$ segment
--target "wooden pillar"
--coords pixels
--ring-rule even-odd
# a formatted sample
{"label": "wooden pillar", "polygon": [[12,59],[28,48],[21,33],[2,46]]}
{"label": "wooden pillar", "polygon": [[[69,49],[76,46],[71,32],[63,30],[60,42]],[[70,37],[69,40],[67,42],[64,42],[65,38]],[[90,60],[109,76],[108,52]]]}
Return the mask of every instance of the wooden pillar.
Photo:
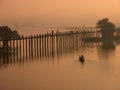
{"label": "wooden pillar", "polygon": [[40,47],[39,52],[41,58],[41,50],[42,52],[41,47],[41,35],[39,33],[39,49]]}
{"label": "wooden pillar", "polygon": [[44,56],[44,35],[42,33],[42,56]]}
{"label": "wooden pillar", "polygon": [[44,34],[44,54],[46,57],[46,34]]}
{"label": "wooden pillar", "polygon": [[20,44],[19,48],[20,54],[20,59],[21,57],[21,41],[22,37],[20,35],[19,42],[19,46]]}
{"label": "wooden pillar", "polygon": [[37,40],[37,44],[36,42],[37,46],[37,57],[39,57],[39,48],[38,37],[39,39],[38,33],[36,38]]}
{"label": "wooden pillar", "polygon": [[25,47],[24,42],[24,36],[22,34],[22,48],[23,60],[25,56],[23,55],[25,54],[24,51],[24,45]]}
{"label": "wooden pillar", "polygon": [[59,43],[58,39],[59,35],[59,31],[57,29],[56,36],[56,48],[57,56],[58,58],[59,54],[58,50],[59,46],[57,45],[59,45],[58,41]]}
{"label": "wooden pillar", "polygon": [[76,49],[78,52],[78,31],[76,31],[76,40],[75,38],[76,42]]}
{"label": "wooden pillar", "polygon": [[49,57],[49,34],[47,32],[47,54]]}
{"label": "wooden pillar", "polygon": [[12,38],[13,48],[13,53],[15,53],[15,38]]}
{"label": "wooden pillar", "polygon": [[28,43],[28,37],[26,35],[25,39],[26,51],[26,59],[28,59],[28,46],[29,48]]}
{"label": "wooden pillar", "polygon": [[34,35],[33,39],[34,43],[33,41],[34,46],[33,44],[34,48],[33,46],[33,51],[34,55],[33,55],[36,59],[36,35]]}
{"label": "wooden pillar", "polygon": [[29,45],[28,43],[29,50],[28,48],[29,56],[29,60],[31,57],[31,36],[29,36],[28,39]]}
{"label": "wooden pillar", "polygon": [[52,55],[54,58],[54,31],[52,31]]}
{"label": "wooden pillar", "polygon": [[33,56],[34,52],[33,53],[34,49],[33,44],[34,44],[33,39],[33,35],[31,35],[31,44],[30,42],[31,48],[31,56],[33,60]]}
{"label": "wooden pillar", "polygon": [[16,41],[16,45],[17,57],[17,61],[18,61],[19,49],[18,43],[19,37],[15,37],[17,38]]}

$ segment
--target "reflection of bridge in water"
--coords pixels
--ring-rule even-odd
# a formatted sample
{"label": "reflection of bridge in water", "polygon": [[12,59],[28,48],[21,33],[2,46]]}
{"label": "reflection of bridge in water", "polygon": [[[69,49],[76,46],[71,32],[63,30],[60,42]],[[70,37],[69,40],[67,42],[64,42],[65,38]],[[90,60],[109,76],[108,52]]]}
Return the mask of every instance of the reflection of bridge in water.
{"label": "reflection of bridge in water", "polygon": [[[4,48],[1,47],[0,50],[0,67],[5,67],[10,64],[17,63],[21,64],[28,60],[34,60],[44,58],[52,58],[56,57],[58,58],[62,55],[66,54],[67,53],[72,53],[80,51],[82,48],[89,47],[100,46],[101,44],[101,32],[99,31],[76,31],[62,32],[58,32],[58,30],[55,34],[53,31],[50,33],[42,34],[38,35],[24,36],[22,35],[21,37],[11,38],[9,42],[8,41],[8,46]],[[116,39],[120,39],[119,37],[120,35],[120,31],[118,30],[117,29],[114,35],[118,38]],[[0,46],[2,46],[3,41],[0,41]],[[87,37],[89,42],[85,43],[86,41],[86,39]]]}

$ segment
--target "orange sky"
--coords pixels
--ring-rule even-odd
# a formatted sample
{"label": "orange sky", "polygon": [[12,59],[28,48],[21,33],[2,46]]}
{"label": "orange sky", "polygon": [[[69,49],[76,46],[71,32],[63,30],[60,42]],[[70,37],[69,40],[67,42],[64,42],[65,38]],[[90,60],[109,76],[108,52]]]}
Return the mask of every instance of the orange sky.
{"label": "orange sky", "polygon": [[58,23],[64,23],[69,24],[71,23],[75,25],[79,24],[94,25],[98,19],[100,19],[104,17],[106,17],[110,18],[110,20],[114,22],[118,25],[120,25],[120,11],[119,13],[120,7],[120,1],[118,0],[0,0],[0,8],[1,16],[0,14],[1,23],[3,22],[16,21],[23,20],[23,21],[27,19],[27,20],[31,21],[35,20],[42,21]]}

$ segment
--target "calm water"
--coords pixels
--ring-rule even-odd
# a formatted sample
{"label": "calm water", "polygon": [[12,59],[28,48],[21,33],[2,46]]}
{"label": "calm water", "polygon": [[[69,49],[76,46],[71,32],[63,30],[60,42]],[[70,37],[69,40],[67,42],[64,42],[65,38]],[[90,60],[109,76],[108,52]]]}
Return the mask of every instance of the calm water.
{"label": "calm water", "polygon": [[[27,60],[23,63],[13,63],[7,64],[5,68],[1,66],[0,71],[0,90],[120,90],[120,84],[119,86],[120,80],[120,60],[119,62],[120,57],[119,52],[120,54],[120,45],[115,45],[117,46],[113,49],[102,49],[101,46],[97,47],[98,46],[89,47],[85,47],[81,49],[78,51],[66,53],[59,56],[42,58],[35,59],[31,60]],[[80,54],[84,54],[86,58],[86,62],[82,64],[79,62],[78,57]]]}

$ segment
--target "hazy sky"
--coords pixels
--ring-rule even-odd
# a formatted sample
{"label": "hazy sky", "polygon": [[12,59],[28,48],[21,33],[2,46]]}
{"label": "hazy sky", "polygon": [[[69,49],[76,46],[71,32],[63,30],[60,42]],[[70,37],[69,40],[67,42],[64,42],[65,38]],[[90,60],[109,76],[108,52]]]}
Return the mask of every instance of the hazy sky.
{"label": "hazy sky", "polygon": [[41,22],[58,23],[62,23],[78,25],[82,24],[89,25],[95,25],[96,21],[104,17],[108,17],[112,21],[118,25],[120,25],[120,0],[0,0],[0,23],[6,22],[17,21],[21,21],[36,22],[40,21]]}

